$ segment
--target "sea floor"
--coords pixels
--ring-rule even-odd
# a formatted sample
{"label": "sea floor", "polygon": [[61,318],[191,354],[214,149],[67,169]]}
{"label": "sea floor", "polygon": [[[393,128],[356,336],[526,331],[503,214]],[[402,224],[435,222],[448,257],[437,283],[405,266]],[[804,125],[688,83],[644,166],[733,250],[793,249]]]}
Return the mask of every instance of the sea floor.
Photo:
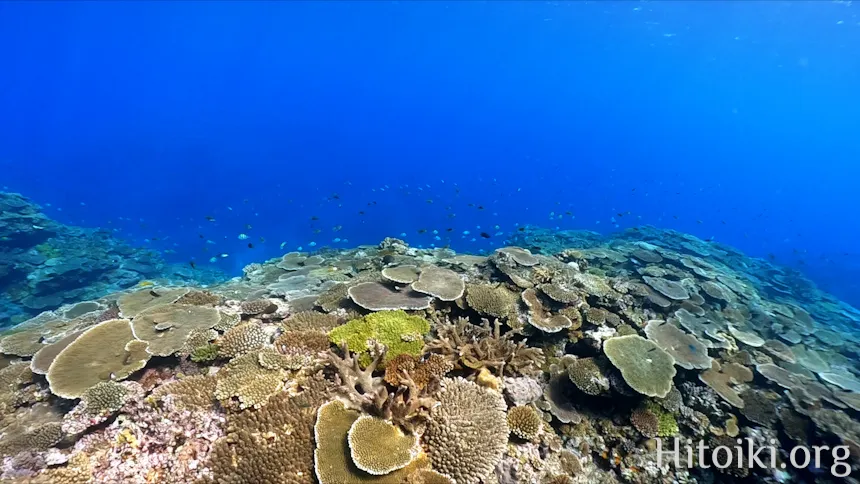
{"label": "sea floor", "polygon": [[[557,232],[531,228],[488,257],[414,248],[397,239],[347,250],[294,253],[245,268],[243,277],[206,286],[174,285],[154,280],[93,300],[75,302],[37,316],[0,334],[0,448],[3,482],[68,484],[79,483],[443,483],[776,482],[851,482],[860,454],[859,311],[822,292],[799,274],[727,247],[677,232],[641,226],[606,238],[590,232]],[[760,456],[751,467],[747,451]]]}

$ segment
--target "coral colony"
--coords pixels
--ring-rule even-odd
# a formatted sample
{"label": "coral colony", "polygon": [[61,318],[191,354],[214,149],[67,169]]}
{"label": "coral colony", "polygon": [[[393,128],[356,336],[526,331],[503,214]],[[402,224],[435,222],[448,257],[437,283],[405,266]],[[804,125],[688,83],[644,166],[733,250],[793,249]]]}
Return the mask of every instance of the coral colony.
{"label": "coral colony", "polygon": [[[528,226],[489,256],[459,254],[447,249],[416,249],[395,238],[351,249],[296,252],[245,268],[243,277],[201,284],[151,266],[162,264],[111,239],[57,225],[21,197],[4,195],[2,251],[16,263],[3,265],[4,310],[25,321],[0,334],[0,447],[3,482],[66,484],[103,483],[288,484],[406,483],[410,484],[730,482],[744,478],[772,482],[847,475],[856,468],[860,445],[858,358],[860,312],[825,294],[796,272],[675,231],[641,227],[606,236],[584,231],[551,231]],[[114,253],[124,261],[120,266],[99,264]]]}

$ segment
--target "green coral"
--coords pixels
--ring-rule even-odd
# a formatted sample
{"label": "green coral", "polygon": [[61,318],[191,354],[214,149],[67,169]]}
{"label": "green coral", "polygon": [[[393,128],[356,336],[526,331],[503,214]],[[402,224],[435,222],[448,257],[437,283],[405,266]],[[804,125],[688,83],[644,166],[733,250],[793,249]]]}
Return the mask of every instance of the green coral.
{"label": "green coral", "polygon": [[62,256],[62,251],[52,245],[48,243],[43,243],[35,246],[35,250],[40,254],[49,259],[50,259]]}
{"label": "green coral", "polygon": [[210,343],[196,347],[192,352],[190,358],[194,363],[206,363],[214,360],[218,357],[219,351],[219,347],[217,344]]}
{"label": "green coral", "polygon": [[658,403],[651,401],[649,401],[646,405],[647,410],[656,415],[658,421],[657,434],[658,437],[671,437],[677,435],[680,431],[678,424],[674,415],[666,410]]}
{"label": "green coral", "polygon": [[421,355],[424,345],[424,337],[430,330],[430,323],[420,316],[411,316],[401,310],[375,312],[361,318],[353,320],[344,325],[336,327],[329,332],[329,338],[332,343],[340,345],[345,343],[350,350],[359,354],[359,363],[365,366],[371,362],[371,356],[370,351],[376,343],[383,345],[387,350],[383,364],[399,355],[406,354],[417,357]]}

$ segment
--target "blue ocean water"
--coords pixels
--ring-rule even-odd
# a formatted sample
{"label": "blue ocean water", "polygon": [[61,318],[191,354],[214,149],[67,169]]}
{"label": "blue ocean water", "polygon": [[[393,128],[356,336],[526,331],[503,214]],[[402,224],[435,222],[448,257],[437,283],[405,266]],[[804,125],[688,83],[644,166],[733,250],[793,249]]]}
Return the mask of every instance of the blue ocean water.
{"label": "blue ocean water", "polygon": [[449,245],[459,251],[487,251],[499,246],[522,225],[612,231],[645,224],[691,233],[803,271],[825,290],[860,306],[860,256],[857,225],[860,94],[860,14],[849,2],[409,2],[0,2],[0,188],[32,197],[53,218],[67,224],[104,228],[137,245],[164,251],[168,259],[240,274],[242,266],[300,248],[350,247],[394,236],[420,247]]}

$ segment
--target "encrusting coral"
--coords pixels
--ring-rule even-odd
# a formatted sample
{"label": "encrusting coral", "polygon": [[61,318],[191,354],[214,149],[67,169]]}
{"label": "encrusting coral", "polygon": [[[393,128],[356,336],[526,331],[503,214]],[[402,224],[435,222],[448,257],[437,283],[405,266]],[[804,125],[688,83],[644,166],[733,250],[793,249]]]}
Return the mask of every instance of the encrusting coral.
{"label": "encrusting coral", "polygon": [[386,358],[383,363],[401,354],[408,354],[414,356],[419,356],[424,348],[424,337],[430,330],[430,325],[427,320],[419,316],[410,316],[406,312],[398,310],[376,312],[334,328],[329,334],[330,341],[337,345],[346,344],[351,350],[361,353],[360,361],[364,364],[368,364],[371,359],[370,352],[371,348],[370,344],[382,344],[386,349]]}

